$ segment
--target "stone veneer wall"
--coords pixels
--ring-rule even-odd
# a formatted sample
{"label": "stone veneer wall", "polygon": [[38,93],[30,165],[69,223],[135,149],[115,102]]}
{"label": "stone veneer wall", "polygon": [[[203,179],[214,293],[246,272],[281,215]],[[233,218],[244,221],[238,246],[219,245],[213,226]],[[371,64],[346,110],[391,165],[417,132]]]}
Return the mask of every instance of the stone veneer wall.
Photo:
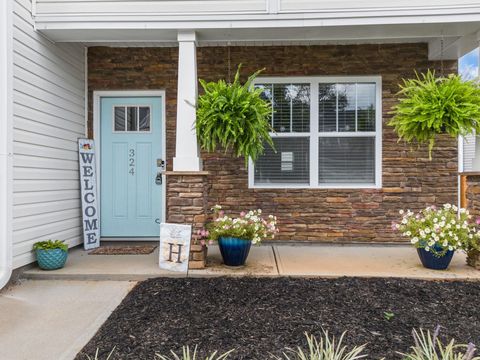
{"label": "stone veneer wall", "polygon": [[[248,208],[261,207],[264,211],[278,215],[281,232],[278,239],[291,240],[348,242],[353,241],[401,241],[390,229],[390,221],[398,219],[398,208],[420,209],[429,204],[455,202],[457,191],[457,142],[447,137],[440,137],[431,162],[425,148],[413,151],[407,146],[397,142],[397,138],[390,127],[386,126],[390,118],[389,112],[395,100],[401,78],[414,76],[414,70],[424,71],[428,68],[439,68],[439,63],[429,62],[427,44],[410,44],[296,46],[231,47],[232,77],[238,64],[243,63],[243,75],[264,67],[263,76],[368,75],[382,75],[383,121],[383,188],[378,190],[274,189],[248,189],[248,174],[243,161],[221,153],[203,154],[204,167],[210,174],[205,181],[204,211],[217,203],[235,212]],[[92,90],[166,89],[167,158],[169,170],[175,147],[176,86],[178,54],[178,48],[116,48],[94,47],[89,49],[89,134],[92,135]],[[228,77],[228,52],[226,47],[201,47],[197,49],[198,76],[208,81]],[[180,195],[179,187],[188,177],[180,177],[168,180],[167,219],[177,222],[190,221],[192,213],[190,202]],[[456,62],[445,61],[445,71],[456,72]]]}
{"label": "stone veneer wall", "polygon": [[167,172],[167,206],[168,210],[166,218],[167,222],[185,224],[191,224],[194,232],[202,228],[207,219],[208,210],[207,207],[208,203],[207,199],[209,187],[206,173],[198,175],[187,174],[183,174],[172,172]]}
{"label": "stone veneer wall", "polygon": [[467,202],[466,207],[470,212],[474,219],[480,216],[480,173],[465,175],[466,177],[466,196]]}

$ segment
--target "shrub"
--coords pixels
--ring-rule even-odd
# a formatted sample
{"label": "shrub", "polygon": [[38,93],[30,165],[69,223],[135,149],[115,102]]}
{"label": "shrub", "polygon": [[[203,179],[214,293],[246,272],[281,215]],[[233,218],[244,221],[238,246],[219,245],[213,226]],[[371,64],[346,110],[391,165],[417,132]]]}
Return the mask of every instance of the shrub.
{"label": "shrub", "polygon": [[430,158],[435,143],[435,139],[438,134],[446,133],[455,138],[474,133],[480,133],[480,84],[475,81],[465,81],[458,75],[452,74],[447,77],[436,77],[434,72],[429,70],[426,74],[416,75],[416,79],[404,79],[397,96],[399,97],[399,103],[392,108],[394,116],[389,125],[393,126],[400,139],[409,143],[428,144]]}
{"label": "shrub", "polygon": [[[98,358],[99,349],[97,347],[95,354],[93,358],[88,355],[88,354],[86,355],[87,359],[88,360],[100,360],[99,356]],[[115,346],[107,356],[105,359],[106,360],[110,360],[110,359],[113,354],[115,350]]]}
{"label": "shrub", "polygon": [[58,240],[52,241],[53,240],[48,240],[46,241],[36,242],[33,246],[34,251],[35,250],[47,250],[60,249],[64,251],[68,251],[68,245],[63,242],[63,241]]}
{"label": "shrub", "polygon": [[[197,357],[197,346],[194,347],[193,354],[188,346],[183,346],[181,355],[177,355],[175,352],[171,351],[173,357],[169,357],[159,354],[154,355],[160,360],[200,360]],[[233,349],[225,353],[217,355],[217,351],[206,357],[205,360],[223,360],[227,359],[234,350]]]}
{"label": "shrub", "polygon": [[350,350],[342,344],[346,332],[343,333],[337,343],[335,337],[330,338],[330,337],[327,331],[323,331],[323,336],[318,340],[312,335],[305,334],[308,346],[305,351],[299,347],[296,349],[287,348],[286,352],[283,353],[283,357],[276,357],[277,360],[354,360],[366,358],[367,354],[363,354],[366,345],[356,346]]}
{"label": "shrub", "polygon": [[246,165],[250,157],[254,162],[263,152],[265,144],[274,147],[270,134],[272,130],[269,120],[272,112],[271,104],[262,98],[262,89],[253,89],[252,82],[261,70],[251,75],[245,83],[241,84],[239,79],[241,66],[239,66],[233,83],[229,84],[223,80],[207,83],[200,79],[200,83],[204,90],[204,94],[198,97],[196,128],[197,134],[201,148],[212,153],[219,147],[223,147],[225,151],[232,149],[237,157],[244,156]]}
{"label": "shrub", "polygon": [[429,331],[425,332],[421,329],[419,333],[414,329],[412,333],[415,343],[410,354],[400,354],[404,356],[403,360],[480,360],[480,357],[474,356],[475,350],[475,346],[471,343],[468,345],[455,344],[453,339],[446,345],[443,344],[438,337],[440,327],[437,327],[433,335]]}

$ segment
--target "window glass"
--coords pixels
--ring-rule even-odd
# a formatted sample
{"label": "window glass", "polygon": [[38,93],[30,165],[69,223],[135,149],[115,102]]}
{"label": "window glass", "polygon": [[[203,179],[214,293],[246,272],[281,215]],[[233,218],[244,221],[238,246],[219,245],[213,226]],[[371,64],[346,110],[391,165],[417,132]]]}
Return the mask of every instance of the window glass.
{"label": "window glass", "polygon": [[150,131],[150,108],[148,107],[139,107],[139,130],[142,131]]}
{"label": "window glass", "polygon": [[121,107],[115,106],[114,109],[114,131],[125,131],[125,107]]}
{"label": "window glass", "polygon": [[357,83],[357,131],[375,131],[375,126],[376,112],[375,108],[376,92],[376,85],[373,83]]}
{"label": "window glass", "polygon": [[127,108],[127,131],[137,131],[137,127],[138,117],[137,118],[138,112],[137,113],[138,108],[136,107],[130,106],[128,107]]}
{"label": "window glass", "polygon": [[337,125],[337,114],[336,109],[337,93],[336,84],[319,84],[319,132],[325,132],[336,131]]}
{"label": "window glass", "polygon": [[[382,134],[375,134],[377,118],[376,99],[377,82],[348,82],[322,82],[320,78],[312,78],[311,82],[299,83],[267,83],[255,85],[263,89],[262,97],[272,103],[272,126],[277,134],[273,136],[276,152],[265,145],[265,152],[254,165],[253,184],[258,185],[301,185],[308,187],[363,185],[370,187],[376,185],[377,172],[382,170],[376,168],[376,137]],[[311,101],[311,86],[318,86],[318,109],[318,113],[310,114],[316,108]],[[318,135],[310,127],[310,117],[318,119]],[[310,154],[310,149],[315,149],[315,154]],[[310,172],[312,168],[319,171]]]}
{"label": "window glass", "polygon": [[300,132],[310,132],[310,84],[276,84],[257,84],[256,87],[263,89],[263,98],[272,103],[272,112],[271,123],[274,130],[279,133]]}
{"label": "window glass", "polygon": [[375,184],[375,137],[319,137],[318,165],[319,175],[319,183],[338,184]]}
{"label": "window glass", "polygon": [[356,129],[355,123],[356,111],[356,84],[337,84],[337,102],[338,124],[338,131],[355,131]]}
{"label": "window glass", "polygon": [[255,183],[266,184],[274,184],[278,183],[291,184],[309,184],[309,137],[287,137],[285,138],[274,138],[276,152],[267,145],[265,153],[258,159],[255,165]]}

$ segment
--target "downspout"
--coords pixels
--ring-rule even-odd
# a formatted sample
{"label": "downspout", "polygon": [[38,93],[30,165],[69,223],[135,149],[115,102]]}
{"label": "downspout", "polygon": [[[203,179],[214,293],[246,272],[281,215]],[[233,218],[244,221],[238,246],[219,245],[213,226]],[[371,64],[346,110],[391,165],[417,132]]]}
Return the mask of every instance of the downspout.
{"label": "downspout", "polygon": [[12,213],[12,156],[13,150],[12,139],[13,95],[12,97],[13,87],[13,49],[12,4],[13,0],[7,0],[5,1],[0,1],[0,79],[3,79],[0,83],[0,289],[6,285],[10,279],[12,272],[12,222],[13,218]]}

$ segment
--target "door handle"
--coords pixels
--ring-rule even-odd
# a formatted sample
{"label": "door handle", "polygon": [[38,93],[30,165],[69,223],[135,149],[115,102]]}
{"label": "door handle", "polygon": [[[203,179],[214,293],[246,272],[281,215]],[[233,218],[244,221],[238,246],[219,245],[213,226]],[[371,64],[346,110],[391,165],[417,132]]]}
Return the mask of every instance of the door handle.
{"label": "door handle", "polygon": [[156,185],[162,185],[162,175],[161,173],[157,173],[155,180]]}

